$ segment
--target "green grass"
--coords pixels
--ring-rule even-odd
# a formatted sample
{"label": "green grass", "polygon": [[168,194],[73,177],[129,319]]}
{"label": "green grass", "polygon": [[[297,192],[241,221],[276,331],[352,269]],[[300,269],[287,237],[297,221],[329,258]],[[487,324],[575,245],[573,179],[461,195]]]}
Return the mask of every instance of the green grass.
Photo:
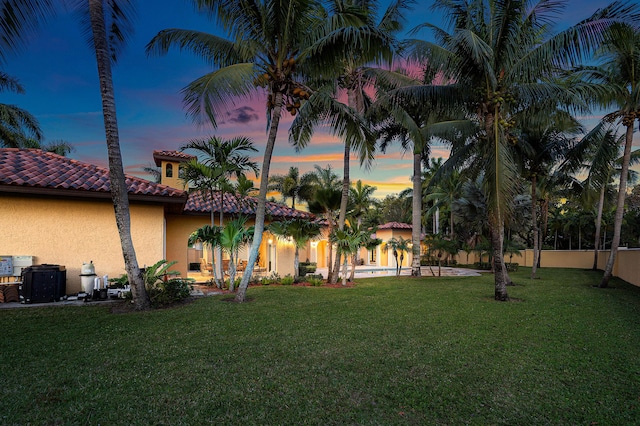
{"label": "green grass", "polygon": [[612,289],[593,289],[602,274],[579,270],[541,269],[539,280],[529,281],[527,267],[512,275],[518,286],[508,288],[514,303],[493,302],[492,275],[475,278],[378,278],[358,281],[355,288],[338,289],[288,286],[250,288],[251,303],[237,304],[223,301],[223,296],[205,298],[179,308],[142,313],[110,314],[107,307],[92,306],[31,308],[0,311],[2,326],[0,376],[0,424],[321,424],[448,424],[504,425],[557,424],[638,424],[640,417],[640,289],[615,280]]}

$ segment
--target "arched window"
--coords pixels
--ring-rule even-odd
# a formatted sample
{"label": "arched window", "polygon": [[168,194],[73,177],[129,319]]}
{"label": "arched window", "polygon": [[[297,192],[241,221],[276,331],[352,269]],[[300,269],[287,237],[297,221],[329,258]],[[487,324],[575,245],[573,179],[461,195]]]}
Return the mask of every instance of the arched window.
{"label": "arched window", "polygon": [[173,175],[173,168],[172,164],[167,164],[166,167],[166,176],[167,178],[171,178]]}

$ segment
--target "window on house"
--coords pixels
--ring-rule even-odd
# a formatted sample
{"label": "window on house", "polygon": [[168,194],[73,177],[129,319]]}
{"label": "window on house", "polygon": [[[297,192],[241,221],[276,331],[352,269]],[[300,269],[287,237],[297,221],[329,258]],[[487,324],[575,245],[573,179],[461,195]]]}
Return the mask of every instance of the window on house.
{"label": "window on house", "polygon": [[376,261],[376,249],[372,249],[374,250],[370,250],[370,263],[375,263]]}
{"label": "window on house", "polygon": [[171,177],[173,176],[173,168],[172,164],[167,164],[166,167],[166,177],[170,178]]}

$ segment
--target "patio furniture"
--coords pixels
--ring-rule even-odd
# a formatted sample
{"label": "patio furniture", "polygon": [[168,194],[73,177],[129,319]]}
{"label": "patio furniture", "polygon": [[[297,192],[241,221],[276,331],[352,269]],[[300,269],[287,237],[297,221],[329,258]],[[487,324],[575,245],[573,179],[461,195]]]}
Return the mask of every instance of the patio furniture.
{"label": "patio furniture", "polygon": [[202,258],[201,259],[201,272],[203,273],[207,273],[211,275],[212,273],[213,267],[212,269],[212,264],[206,261],[206,259]]}

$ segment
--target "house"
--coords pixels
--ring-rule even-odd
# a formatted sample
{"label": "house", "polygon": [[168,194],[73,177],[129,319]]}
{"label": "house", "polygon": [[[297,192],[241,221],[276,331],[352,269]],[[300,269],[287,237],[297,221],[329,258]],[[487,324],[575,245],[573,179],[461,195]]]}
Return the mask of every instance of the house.
{"label": "house", "polygon": [[[125,272],[120,241],[116,226],[108,175],[108,169],[34,149],[0,148],[0,217],[1,221],[0,255],[19,256],[33,256],[35,264],[63,265],[67,272],[67,294],[75,293],[81,290],[80,272],[83,263],[93,261],[97,274],[117,277]],[[184,277],[188,276],[190,267],[199,266],[199,258],[206,254],[207,250],[188,246],[189,235],[196,229],[211,222],[211,208],[217,213],[222,208],[227,219],[243,213],[251,219],[255,215],[256,199],[225,194],[223,201],[218,192],[212,201],[199,192],[186,191],[179,178],[179,164],[192,157],[177,151],[154,151],[154,160],[162,170],[161,184],[132,176],[126,178],[129,193],[132,237],[139,266],[151,265],[162,259],[178,261],[174,268]],[[275,239],[266,232],[262,240],[259,265],[265,272],[276,271],[282,276],[293,272],[293,244]],[[271,220],[299,217],[314,220],[313,215],[274,203],[267,203],[267,217]]]}
{"label": "house", "polygon": [[[378,227],[373,237],[381,239],[382,243],[373,250],[369,251],[368,254],[370,263],[364,264],[374,264],[378,266],[385,266],[396,267],[396,261],[393,255],[393,249],[385,250],[388,241],[393,238],[397,239],[402,238],[411,242],[412,236],[412,225],[398,222],[388,222]],[[412,260],[412,252],[410,250],[403,253],[402,267],[411,266]]]}

